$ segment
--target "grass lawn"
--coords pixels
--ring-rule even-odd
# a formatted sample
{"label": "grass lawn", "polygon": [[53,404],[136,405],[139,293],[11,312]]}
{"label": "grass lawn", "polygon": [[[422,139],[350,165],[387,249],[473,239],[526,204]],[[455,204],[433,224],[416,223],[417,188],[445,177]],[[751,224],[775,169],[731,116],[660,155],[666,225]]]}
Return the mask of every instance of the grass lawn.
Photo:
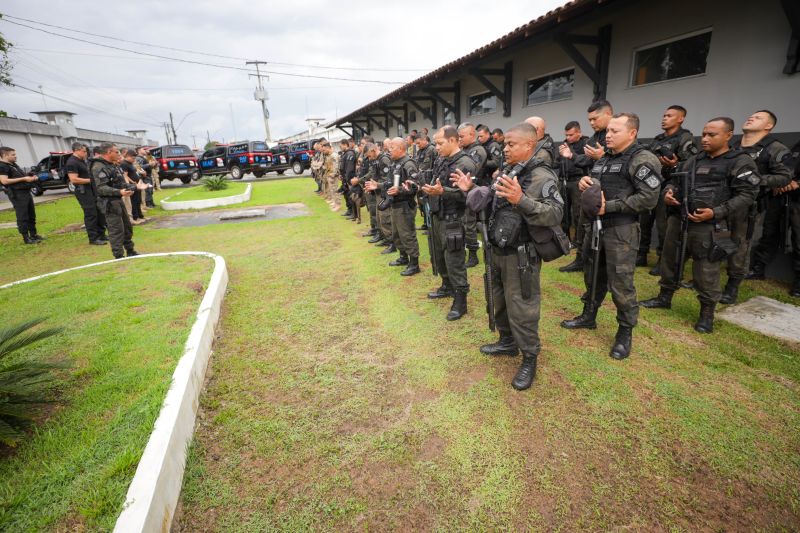
{"label": "grass lawn", "polygon": [[[544,265],[542,277],[543,305],[540,329],[544,345],[537,379],[531,390],[520,394],[509,386],[520,359],[481,357],[477,347],[495,338],[486,328],[481,278],[483,265],[470,271],[469,315],[454,324],[444,320],[450,302],[426,300],[425,293],[439,284],[431,276],[424,236],[419,233],[423,274],[406,279],[358,235],[365,229],[329,211],[309,178],[254,184],[253,197],[245,206],[301,201],[312,209],[309,217],[168,230],[139,225],[133,237],[141,251],[206,250],[225,256],[231,278],[186,473],[176,531],[457,529],[574,530],[793,530],[800,521],[800,369],[797,347],[718,321],[714,335],[704,337],[690,329],[699,308],[693,292],[678,292],[671,311],[643,310],[634,337],[634,353],[626,362],[615,362],[607,355],[616,327],[610,301],[601,311],[598,330],[574,333],[561,329],[557,322],[580,311],[581,276],[556,271],[568,258]],[[0,274],[8,279],[110,256],[84,244],[84,234],[53,235],[42,246],[26,247],[0,233],[5,263],[14,267]],[[758,293],[789,302],[784,285],[772,282],[746,283],[741,290],[743,300]],[[38,208],[46,232],[61,226],[46,220],[69,209],[62,202]],[[643,298],[657,293],[656,279],[637,268],[637,288]],[[164,216],[160,209],[151,209],[147,216]]]}
{"label": "grass lawn", "polygon": [[232,196],[244,193],[248,184],[241,182],[234,182],[228,181],[228,188],[221,190],[211,191],[207,190],[202,185],[195,187],[184,189],[168,196],[170,201],[179,201],[198,200],[223,197]]}
{"label": "grass lawn", "polygon": [[6,317],[25,318],[47,316],[46,326],[64,326],[65,333],[35,345],[27,353],[36,358],[49,357],[72,362],[72,368],[64,371],[57,402],[28,437],[16,449],[0,448],[0,531],[81,530],[111,530],[124,502],[125,495],[162,403],[214,264],[206,258],[183,257],[146,259],[68,273],[0,291],[0,306]]}

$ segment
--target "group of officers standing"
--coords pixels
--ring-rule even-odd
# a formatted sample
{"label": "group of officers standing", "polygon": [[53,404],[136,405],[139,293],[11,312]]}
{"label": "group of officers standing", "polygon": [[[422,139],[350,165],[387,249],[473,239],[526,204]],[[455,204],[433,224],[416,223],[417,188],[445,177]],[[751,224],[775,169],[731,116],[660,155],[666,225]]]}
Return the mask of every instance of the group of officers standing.
{"label": "group of officers standing", "polygon": [[[735,303],[743,279],[764,279],[766,267],[780,248],[791,252],[795,278],[789,294],[800,298],[800,195],[799,190],[800,142],[791,151],[772,134],[778,118],[768,110],[756,111],[744,122],[741,139],[734,142],[735,122],[727,117],[712,118],[704,125],[699,145],[683,125],[687,110],[675,104],[664,111],[661,125],[663,132],[647,145],[638,142],[639,118],[635,113],[615,113],[609,101],[594,101],[587,110],[593,136],[583,136],[577,120],[565,125],[565,141],[559,145],[546,132],[546,121],[535,116],[504,131],[467,123],[439,128],[430,140],[426,131],[377,143],[369,136],[341,141],[338,162],[328,141],[318,141],[312,167],[319,191],[336,211],[343,196],[347,209],[342,215],[361,224],[361,207],[366,205],[371,229],[362,235],[383,249],[382,254],[400,253],[389,265],[405,267],[399,274],[407,277],[421,272],[415,222],[417,208],[422,212],[434,274],[441,277],[442,285],[427,295],[429,299],[453,298],[446,320],[457,320],[467,312],[468,268],[478,264],[478,228],[482,233],[485,266],[484,285],[490,328],[499,332],[499,341],[480,347],[487,356],[523,354],[522,362],[511,384],[517,390],[527,389],[533,381],[541,345],[538,333],[541,264],[576,249],[576,259],[558,270],[584,273],[583,311],[574,318],[560,322],[565,329],[595,329],[597,313],[608,291],[615,305],[618,327],[609,355],[618,361],[629,357],[640,307],[670,309],[673,294],[684,285],[697,290],[700,309],[695,331],[712,333],[716,303]],[[649,273],[660,277],[658,296],[639,302],[634,283],[634,268],[647,265],[655,226],[657,261]],[[683,284],[683,270],[691,259],[693,280]],[[752,242],[757,220],[762,220],[763,231],[758,243]],[[721,264],[727,264],[727,283],[721,287]]]}

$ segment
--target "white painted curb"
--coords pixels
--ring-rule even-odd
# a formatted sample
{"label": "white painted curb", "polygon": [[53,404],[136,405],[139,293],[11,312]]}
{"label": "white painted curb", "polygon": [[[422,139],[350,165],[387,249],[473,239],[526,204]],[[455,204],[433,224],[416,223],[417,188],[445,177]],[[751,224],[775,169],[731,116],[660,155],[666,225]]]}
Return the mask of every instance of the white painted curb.
{"label": "white painted curb", "polygon": [[1,289],[68,272],[116,262],[157,257],[188,255],[209,257],[214,260],[215,266],[207,289],[202,300],[182,355],[173,374],[171,384],[126,496],[125,508],[117,519],[114,531],[122,533],[146,533],[158,531],[169,532],[181,489],[188,445],[191,440],[201,391],[214,337],[214,333],[219,317],[221,304],[227,287],[228,275],[224,258],[209,252],[180,252],[145,254],[133,257],[100,262],[66,269],[2,285]]}
{"label": "white painted curb", "polygon": [[[236,195],[198,200],[176,201],[169,201],[169,198],[162,200],[159,202],[163,210],[175,210],[202,209],[237,204],[249,201],[251,197],[252,188],[252,184],[248,182],[245,192],[240,194]],[[178,196],[179,193],[170,197]]]}

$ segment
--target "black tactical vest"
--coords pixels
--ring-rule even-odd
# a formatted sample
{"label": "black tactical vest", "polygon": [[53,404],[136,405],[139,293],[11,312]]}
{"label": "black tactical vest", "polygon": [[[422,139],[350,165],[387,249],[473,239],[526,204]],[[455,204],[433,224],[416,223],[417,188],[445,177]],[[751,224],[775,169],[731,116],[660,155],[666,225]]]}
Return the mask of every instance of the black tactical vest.
{"label": "black tactical vest", "polygon": [[[24,177],[25,175],[19,166],[15,163],[9,163],[0,161],[0,174],[6,175],[11,179],[16,179]],[[6,188],[13,191],[28,192],[30,189],[32,184],[29,182],[19,182],[3,186]]]}
{"label": "black tactical vest", "polygon": [[[438,158],[435,172],[432,178],[432,184],[438,178],[443,186],[450,186],[450,175],[456,171],[458,167],[458,162],[464,157],[471,159],[462,149],[455,157],[442,158]],[[441,197],[431,197],[437,205],[436,210],[441,218],[449,216],[455,216],[459,217],[463,216],[465,209],[465,200],[463,197],[460,201],[453,199],[446,200]]]}
{"label": "black tactical vest", "polygon": [[[612,200],[622,200],[636,192],[633,180],[629,170],[630,162],[635,155],[645,149],[642,145],[635,143],[620,154],[612,154],[607,152],[600,160],[596,161],[591,170],[590,176],[594,179],[598,179],[601,184],[601,189],[605,196],[606,203]],[[638,220],[638,216],[624,213],[610,213],[602,216],[603,224],[609,226],[634,222]]]}
{"label": "black tactical vest", "polygon": [[[512,204],[505,199],[495,195],[492,210],[488,224],[488,233],[492,244],[500,248],[515,247],[531,241],[530,232],[526,222],[519,212],[514,209]],[[541,161],[532,157],[527,162],[514,165],[506,165],[501,173],[511,178],[516,176],[524,194],[531,182],[533,169],[539,166],[549,167]]]}
{"label": "black tactical vest", "polygon": [[694,168],[690,168],[689,185],[689,211],[693,213],[696,208],[715,208],[730,199],[730,179],[737,156],[742,152],[731,150],[717,158],[712,158],[705,154],[701,154],[695,159]]}

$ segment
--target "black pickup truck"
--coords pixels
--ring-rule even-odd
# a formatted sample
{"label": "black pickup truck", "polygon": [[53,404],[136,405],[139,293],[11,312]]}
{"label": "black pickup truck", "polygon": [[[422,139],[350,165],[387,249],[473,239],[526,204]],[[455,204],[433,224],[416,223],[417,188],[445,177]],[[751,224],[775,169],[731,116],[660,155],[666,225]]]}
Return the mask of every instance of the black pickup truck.
{"label": "black pickup truck", "polygon": [[199,162],[200,171],[202,175],[224,174],[229,172],[232,179],[241,179],[246,173],[252,173],[257,177],[263,177],[271,168],[273,156],[265,142],[257,141],[243,141],[226,145],[218,145],[205,151],[201,156]]}
{"label": "black pickup truck", "polygon": [[70,192],[74,192],[74,186],[69,180],[64,171],[64,167],[72,152],[51,152],[48,156],[42,159],[38,164],[30,169],[40,179],[31,186],[30,191],[34,196],[41,196],[45,190],[54,189],[67,188]]}
{"label": "black pickup truck", "polygon": [[165,180],[180,179],[182,183],[187,184],[194,180],[199,179],[200,175],[197,159],[192,151],[188,146],[182,145],[167,145],[154,148],[150,150],[150,154],[157,160],[159,167],[159,176],[160,180]]}

